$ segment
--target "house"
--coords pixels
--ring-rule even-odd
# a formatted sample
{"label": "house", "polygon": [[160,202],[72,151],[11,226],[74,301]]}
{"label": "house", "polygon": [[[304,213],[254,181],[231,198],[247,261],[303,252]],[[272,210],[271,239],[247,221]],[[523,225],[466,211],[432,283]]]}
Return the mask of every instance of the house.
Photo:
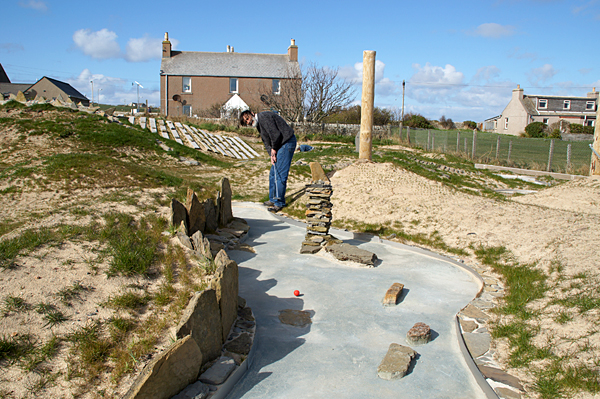
{"label": "house", "polygon": [[1,64],[0,65],[0,100],[8,99],[11,94],[15,96],[20,92],[25,93],[30,86],[31,88],[31,83],[12,83],[6,73]]}
{"label": "house", "polygon": [[30,86],[25,94],[28,99],[33,99],[38,96],[41,96],[48,100],[53,99],[58,99],[66,102],[69,99],[76,104],[80,104],[84,106],[89,106],[91,101],[69,84],[55,79],[44,76],[34,84]]}
{"label": "house", "polygon": [[196,115],[201,111],[213,108],[221,109],[233,96],[238,95],[241,101],[256,110],[264,106],[261,100],[261,95],[280,95],[283,86],[293,79],[299,79],[300,71],[298,60],[298,49],[293,38],[286,54],[267,54],[235,53],[232,46],[227,46],[227,52],[207,52],[173,51],[167,33],[165,33],[162,50],[162,58],[160,74],[161,90],[161,113],[168,116],[186,115],[191,116]]}
{"label": "house", "polygon": [[588,126],[594,126],[595,122],[598,103],[598,93],[594,88],[586,97],[566,96],[525,95],[519,84],[512,92],[512,99],[500,115],[485,121],[485,127],[496,133],[518,135],[525,131],[525,127],[532,122],[542,122],[548,125],[563,121]]}

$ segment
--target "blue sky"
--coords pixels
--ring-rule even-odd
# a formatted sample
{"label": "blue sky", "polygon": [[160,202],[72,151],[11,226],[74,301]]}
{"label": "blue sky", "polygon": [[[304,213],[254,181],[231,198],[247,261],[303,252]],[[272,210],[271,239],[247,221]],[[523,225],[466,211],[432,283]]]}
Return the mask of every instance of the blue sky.
{"label": "blue sky", "polygon": [[45,75],[68,82],[91,99],[93,79],[95,101],[120,104],[138,101],[135,80],[144,87],[139,89],[140,100],[158,106],[161,44],[166,31],[176,50],[225,52],[228,45],[243,53],[286,53],[292,38],[298,44],[300,61],[339,69],[340,75],[356,83],[356,100],[360,101],[363,50],[376,50],[376,106],[400,109],[402,102],[402,81],[406,80],[405,113],[418,112],[431,119],[438,119],[443,115],[456,121],[473,120],[478,122],[501,113],[518,83],[529,94],[585,96],[594,86],[600,91],[600,51],[595,47],[600,31],[600,0],[522,0],[396,1],[382,0],[370,3],[352,0],[337,2],[327,0],[298,2],[265,1],[251,2],[234,0],[230,1],[167,2],[150,0],[138,2],[50,0],[5,0],[2,7],[2,33],[0,37],[0,62],[13,83],[33,83]]}

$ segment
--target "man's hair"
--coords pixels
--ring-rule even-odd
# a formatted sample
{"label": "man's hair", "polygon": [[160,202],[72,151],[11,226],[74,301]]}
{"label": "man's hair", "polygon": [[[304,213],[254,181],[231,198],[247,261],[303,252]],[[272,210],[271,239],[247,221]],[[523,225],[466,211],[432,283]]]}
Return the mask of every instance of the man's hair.
{"label": "man's hair", "polygon": [[245,123],[244,117],[247,115],[252,115],[252,112],[249,110],[244,110],[240,115],[239,121],[241,126],[246,126],[246,121]]}

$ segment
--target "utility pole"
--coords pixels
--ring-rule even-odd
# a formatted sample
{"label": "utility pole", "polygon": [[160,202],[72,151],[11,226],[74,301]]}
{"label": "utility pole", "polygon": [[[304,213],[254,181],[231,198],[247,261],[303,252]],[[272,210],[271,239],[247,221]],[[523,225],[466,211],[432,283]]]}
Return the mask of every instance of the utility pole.
{"label": "utility pole", "polygon": [[371,50],[363,51],[363,79],[361,105],[361,119],[360,136],[359,159],[366,159],[371,160],[372,142],[373,115],[374,101],[375,60],[376,52]]}
{"label": "utility pole", "polygon": [[91,105],[93,108],[94,98],[94,93],[93,80],[91,80],[90,83],[91,83],[92,93],[92,100]]}
{"label": "utility pole", "polygon": [[594,123],[594,136],[593,145],[590,145],[592,151],[591,160],[590,175],[600,175],[600,119],[600,108],[597,103],[596,119]]}

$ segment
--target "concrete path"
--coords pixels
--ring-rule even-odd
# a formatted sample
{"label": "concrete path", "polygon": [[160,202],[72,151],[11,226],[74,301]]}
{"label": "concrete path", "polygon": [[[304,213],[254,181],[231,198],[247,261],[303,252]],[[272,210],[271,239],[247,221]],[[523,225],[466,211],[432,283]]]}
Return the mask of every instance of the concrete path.
{"label": "concrete path", "polygon": [[[230,257],[239,263],[240,294],[253,310],[257,321],[257,331],[250,368],[231,392],[227,398],[429,398],[486,398],[470,370],[459,345],[455,314],[475,297],[481,285],[477,276],[456,263],[428,252],[374,238],[369,242],[359,241],[350,233],[332,229],[332,234],[348,243],[375,253],[381,261],[373,268],[341,263],[327,255],[301,255],[299,251],[306,229],[304,224],[269,213],[263,206],[251,203],[234,203],[234,215],[245,219],[251,227],[246,242],[254,247],[256,254],[240,251],[229,251]],[[405,378],[389,381],[377,377],[377,368],[392,342],[408,346],[405,340],[406,332],[417,322],[423,322],[431,326],[433,339],[428,345],[410,346],[420,354]],[[285,309],[306,310],[312,315],[312,325],[302,328],[281,324],[278,312]],[[381,301],[386,291],[395,281],[405,285],[402,301],[396,307],[383,307]],[[293,295],[294,289],[302,293],[298,298]]]}

